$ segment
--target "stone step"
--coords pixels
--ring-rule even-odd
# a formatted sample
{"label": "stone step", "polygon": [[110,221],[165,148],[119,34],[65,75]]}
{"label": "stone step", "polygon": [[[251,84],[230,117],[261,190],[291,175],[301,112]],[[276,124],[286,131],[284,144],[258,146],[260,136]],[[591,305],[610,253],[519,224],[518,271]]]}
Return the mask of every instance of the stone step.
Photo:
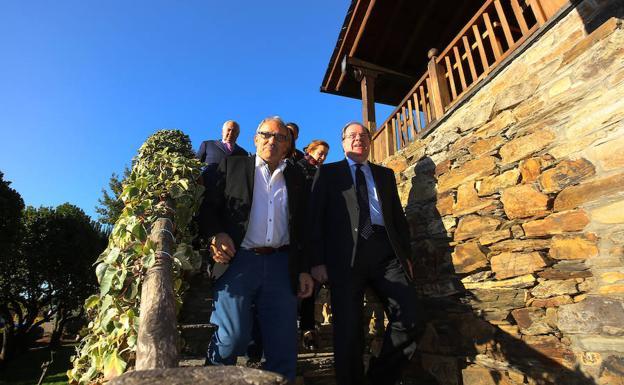
{"label": "stone step", "polygon": [[198,324],[183,324],[179,325],[180,333],[181,331],[182,343],[181,354],[184,355],[193,357],[204,356],[207,350],[209,342],[213,334],[216,329],[215,325],[208,323],[202,323]]}
{"label": "stone step", "polygon": [[188,279],[190,287],[185,294],[179,320],[181,324],[191,324],[208,323],[213,307],[212,282],[206,273],[198,273]]}

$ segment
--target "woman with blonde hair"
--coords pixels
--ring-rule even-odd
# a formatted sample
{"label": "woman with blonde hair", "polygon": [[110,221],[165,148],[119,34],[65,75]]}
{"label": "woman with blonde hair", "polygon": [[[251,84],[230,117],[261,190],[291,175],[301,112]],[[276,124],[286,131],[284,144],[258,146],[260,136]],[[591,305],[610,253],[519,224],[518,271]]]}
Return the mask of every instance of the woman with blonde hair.
{"label": "woman with blonde hair", "polygon": [[[326,159],[329,149],[328,143],[322,140],[313,140],[304,150],[304,157],[296,163],[301,167],[306,178],[306,186],[310,192],[313,180],[317,170],[323,163]],[[313,295],[302,300],[300,307],[300,318],[301,340],[305,349],[310,350],[315,350],[317,346],[316,325],[314,314],[315,299],[319,289],[317,287]]]}
{"label": "woman with blonde hair", "polygon": [[304,148],[305,156],[296,163],[302,168],[307,179],[311,182],[318,168],[325,161],[329,151],[329,146],[327,142],[318,139],[312,141],[308,146]]}

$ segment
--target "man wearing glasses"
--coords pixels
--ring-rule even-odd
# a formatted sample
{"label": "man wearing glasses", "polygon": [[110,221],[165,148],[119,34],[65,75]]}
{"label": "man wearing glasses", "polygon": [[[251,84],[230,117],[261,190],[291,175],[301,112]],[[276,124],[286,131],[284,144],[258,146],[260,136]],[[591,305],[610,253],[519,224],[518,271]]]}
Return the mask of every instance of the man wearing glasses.
{"label": "man wearing glasses", "polygon": [[[415,336],[420,316],[415,289],[412,285],[410,234],[398,194],[393,170],[367,162],[370,151],[371,135],[368,129],[359,123],[349,123],[342,129],[342,143],[346,159],[338,162],[322,165],[316,175],[311,194],[310,214],[309,251],[313,277],[320,282],[330,281],[334,336],[334,354],[337,383],[342,385],[359,384],[394,384],[399,380],[402,369],[416,350]],[[367,285],[372,288],[384,304],[389,321],[380,355],[370,361],[366,382],[363,362],[364,340],[362,331],[363,297]]]}
{"label": "man wearing glasses", "polygon": [[200,233],[210,241],[213,258],[216,262],[229,264],[229,269],[214,283],[215,302],[211,320],[218,328],[212,338],[207,354],[207,364],[222,365],[235,365],[237,356],[244,355],[251,336],[252,322],[252,305],[255,305],[263,339],[266,362],[263,369],[283,374],[289,381],[294,381],[297,353],[297,297],[303,298],[312,295],[313,283],[303,251],[303,230],[306,200],[305,178],[299,168],[284,159],[290,145],[290,132],[279,117],[271,117],[263,120],[258,127],[254,140],[257,155],[249,157],[228,157],[222,161],[216,171],[214,184],[207,186],[200,214]]}

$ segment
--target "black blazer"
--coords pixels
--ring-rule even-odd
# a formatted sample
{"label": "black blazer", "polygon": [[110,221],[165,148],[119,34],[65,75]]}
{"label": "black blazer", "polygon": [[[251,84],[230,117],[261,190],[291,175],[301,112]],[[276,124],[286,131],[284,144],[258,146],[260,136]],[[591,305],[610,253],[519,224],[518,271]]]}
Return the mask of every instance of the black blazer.
{"label": "black blazer", "polygon": [[[201,237],[208,238],[220,232],[226,232],[232,239],[238,251],[246,234],[249,220],[253,195],[256,156],[247,157],[227,157],[219,164],[215,174],[215,183],[206,186],[198,220]],[[303,249],[303,231],[306,203],[308,194],[305,187],[305,178],[299,167],[288,162],[284,172],[288,198],[289,230],[290,241],[289,258],[289,270],[294,291],[297,291],[299,272],[309,272],[309,264]]]}
{"label": "black blazer", "polygon": [[[326,264],[330,280],[340,280],[343,274],[347,274],[353,265],[357,250],[359,209],[356,192],[347,159],[341,161],[322,165],[317,173],[313,184],[309,207],[310,229],[307,242],[311,266]],[[403,266],[407,276],[411,280],[411,271],[407,262],[411,257],[411,248],[409,227],[400,201],[393,171],[388,168],[369,163],[378,193],[383,217],[389,240],[396,255]]]}

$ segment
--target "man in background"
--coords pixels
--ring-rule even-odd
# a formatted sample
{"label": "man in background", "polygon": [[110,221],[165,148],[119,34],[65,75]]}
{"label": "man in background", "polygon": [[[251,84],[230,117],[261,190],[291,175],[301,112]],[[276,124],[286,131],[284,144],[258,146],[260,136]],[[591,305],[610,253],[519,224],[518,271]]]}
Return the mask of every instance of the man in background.
{"label": "man in background", "polygon": [[296,141],[298,138],[299,132],[299,128],[297,124],[293,122],[286,123],[286,127],[290,130],[291,134],[291,153],[287,156],[292,159],[293,163],[296,163],[303,159],[305,154],[303,152],[296,148]]}
{"label": "man in background", "polygon": [[202,142],[196,154],[198,159],[206,164],[203,173],[203,177],[204,185],[214,177],[214,172],[221,161],[228,156],[246,156],[250,154],[247,151],[236,143],[236,141],[240,133],[240,126],[235,120],[227,120],[222,127],[222,140],[208,140]]}

